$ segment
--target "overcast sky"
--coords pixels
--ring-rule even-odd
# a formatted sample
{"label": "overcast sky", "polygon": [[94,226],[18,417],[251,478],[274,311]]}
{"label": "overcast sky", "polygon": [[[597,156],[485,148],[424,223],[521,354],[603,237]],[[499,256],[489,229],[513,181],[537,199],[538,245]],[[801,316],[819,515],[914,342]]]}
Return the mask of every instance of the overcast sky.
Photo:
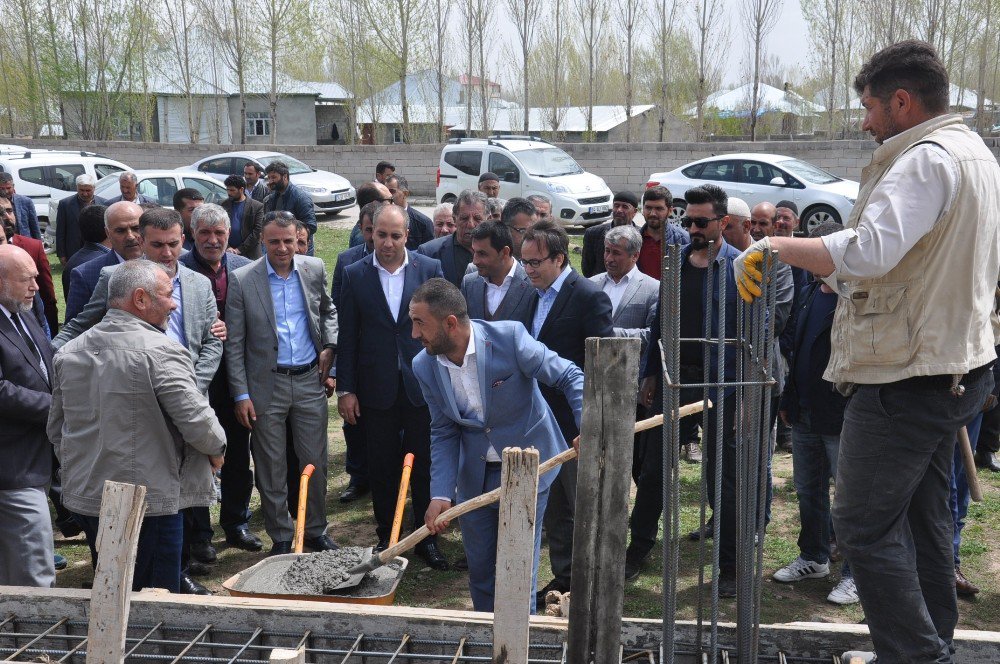
{"label": "overcast sky", "polygon": [[[808,47],[808,33],[807,26],[802,14],[799,0],[784,0],[781,15],[774,29],[768,37],[768,55],[777,57],[783,67],[797,67],[806,72],[812,64],[811,57]],[[728,13],[728,23],[731,32],[730,41],[736,45],[743,37],[739,23],[739,9],[740,3],[736,0],[724,0]],[[731,86],[741,82],[742,53],[739,57],[726,59],[728,67],[724,74],[724,86]]]}

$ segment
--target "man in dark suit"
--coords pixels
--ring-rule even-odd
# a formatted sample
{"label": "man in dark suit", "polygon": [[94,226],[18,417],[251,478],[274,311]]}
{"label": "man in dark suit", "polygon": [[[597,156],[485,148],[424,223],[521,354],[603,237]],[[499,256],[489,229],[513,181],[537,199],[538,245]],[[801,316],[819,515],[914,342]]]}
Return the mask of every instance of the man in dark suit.
{"label": "man in dark suit", "polygon": [[626,225],[632,225],[639,206],[639,199],[630,190],[616,193],[613,199],[611,220],[591,227],[584,232],[581,265],[581,272],[585,277],[590,278],[605,271],[603,259],[605,246],[604,237],[611,228]]}
{"label": "man in dark suit", "polygon": [[60,200],[57,208],[56,225],[56,253],[60,263],[65,264],[71,256],[79,250],[83,243],[78,223],[79,213],[86,207],[92,204],[106,204],[105,200],[94,195],[96,180],[90,174],[83,174],[76,177],[76,185],[77,193]]}
{"label": "man in dark suit", "polygon": [[38,293],[43,303],[49,334],[54,335],[58,328],[58,314],[57,303],[49,263],[45,253],[44,245],[41,241],[28,236],[21,235],[16,232],[17,228],[12,201],[0,195],[0,219],[11,244],[19,247],[28,253],[35,263],[38,274]]}
{"label": "man in dark suit", "polygon": [[0,172],[0,196],[4,196],[13,202],[17,224],[18,234],[40,240],[42,239],[34,202],[28,197],[16,193],[12,174],[7,172]]}
{"label": "man in dark suit", "polygon": [[456,231],[451,235],[435,239],[420,246],[417,251],[422,254],[440,261],[444,277],[456,286],[460,286],[469,265],[472,261],[471,242],[471,231],[477,226],[487,219],[487,206],[485,193],[463,190],[454,204],[453,212],[456,224]]}
{"label": "man in dark suit", "polygon": [[[430,417],[428,408],[412,371],[412,360],[421,349],[421,344],[413,338],[408,308],[411,294],[428,279],[443,276],[438,260],[406,250],[407,218],[402,208],[388,203],[374,217],[374,252],[345,268],[341,299],[337,365],[338,409],[346,423],[364,425],[368,449],[369,477],[380,548],[388,545],[403,460],[406,452],[416,455],[411,478],[413,502],[413,528],[419,528],[430,501]],[[448,562],[438,548],[434,536],[419,544],[416,551],[435,569],[448,569]]]}
{"label": "man in dark suit", "polygon": [[45,430],[51,403],[52,349],[43,331],[30,314],[38,273],[32,258],[20,248],[7,244],[0,246],[0,393],[0,446],[5,450],[5,459],[0,470],[0,572],[0,585],[52,587],[55,581],[53,538],[46,491],[51,478],[52,449]]}
{"label": "man in dark suit", "polygon": [[413,251],[423,244],[435,239],[433,224],[430,218],[421,212],[408,205],[408,200],[410,192],[406,178],[398,173],[393,173],[386,181],[386,186],[389,190],[395,204],[405,210],[409,218],[407,249]]}
{"label": "man in dark suit", "polygon": [[128,171],[124,171],[119,176],[119,188],[122,193],[118,196],[108,199],[107,205],[122,201],[132,202],[138,205],[147,204],[158,205],[156,200],[138,192],[138,186],[137,177],[134,172]]}
{"label": "man in dark suit", "polygon": [[263,176],[263,171],[257,162],[248,162],[244,167],[244,171],[243,175],[246,182],[245,192],[248,198],[262,203],[270,191]]}
{"label": "man in dark suit", "polygon": [[513,241],[510,228],[501,222],[489,221],[483,223],[472,231],[473,262],[478,272],[466,274],[462,282],[461,291],[467,302],[469,316],[473,319],[490,321],[497,320],[516,320],[529,327],[537,295],[523,268],[513,257]]}
{"label": "man in dark suit", "polygon": [[84,245],[71,257],[63,268],[62,277],[61,275],[64,301],[68,295],[72,270],[90,260],[104,256],[111,251],[111,245],[106,232],[104,217],[107,208],[103,205],[90,205],[80,213],[79,221]]}
{"label": "man in dark suit", "polygon": [[[531,335],[562,357],[583,369],[585,364],[585,340],[589,337],[614,337],[611,300],[597,285],[584,278],[569,265],[569,243],[565,229],[552,222],[543,220],[530,228],[525,234],[521,249],[521,263],[538,294],[530,325]],[[553,590],[567,592],[570,588],[577,464],[573,461],[563,465],[551,490],[544,521],[549,544],[550,560],[554,578],[537,593],[543,602],[546,591]],[[546,386],[542,386],[542,393],[554,414],[567,445],[580,433],[571,406],[563,394]]]}
{"label": "man in dark suit", "polygon": [[64,321],[70,321],[82,312],[92,296],[100,277],[103,268],[142,256],[143,246],[139,225],[139,221],[144,209],[131,202],[120,202],[109,206],[104,215],[106,234],[113,250],[102,256],[89,261],[73,269],[70,274],[69,291],[67,296]]}
{"label": "man in dark suit", "polygon": [[[249,551],[259,551],[262,547],[262,541],[251,532],[248,525],[250,517],[249,503],[253,487],[253,474],[250,468],[249,430],[241,426],[236,419],[234,405],[229,389],[224,353],[223,360],[207,388],[209,401],[226,435],[225,464],[221,472],[221,491],[220,524],[225,533],[227,544]],[[220,316],[224,321],[230,273],[252,262],[243,256],[227,251],[229,234],[228,215],[219,205],[207,204],[197,208],[192,215],[192,226],[195,248],[178,259],[179,263],[209,279]],[[196,526],[202,533],[211,532],[207,508],[198,506],[190,510]]]}
{"label": "man in dark suit", "polygon": [[229,214],[230,226],[231,252],[241,255],[251,260],[255,260],[261,256],[261,248],[260,235],[263,224],[264,214],[263,204],[246,196],[246,182],[242,176],[236,175],[230,175],[225,181],[228,197],[220,206]]}
{"label": "man in dark suit", "polygon": [[[344,503],[352,502],[367,493],[370,487],[368,476],[367,444],[364,427],[359,424],[350,424],[345,420],[343,425],[346,447],[345,467],[350,479],[348,487],[341,493],[339,500]],[[331,291],[331,296],[336,308],[341,311],[341,296],[345,268],[370,255],[373,249],[373,236],[374,216],[384,203],[380,201],[374,201],[365,205],[361,211],[359,220],[363,242],[340,253],[337,258]]]}

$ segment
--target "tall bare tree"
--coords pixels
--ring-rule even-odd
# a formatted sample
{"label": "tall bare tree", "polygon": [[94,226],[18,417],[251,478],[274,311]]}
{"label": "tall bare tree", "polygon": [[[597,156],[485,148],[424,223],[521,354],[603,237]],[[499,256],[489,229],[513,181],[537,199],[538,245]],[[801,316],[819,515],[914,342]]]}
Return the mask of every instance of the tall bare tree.
{"label": "tall bare tree", "polygon": [[624,92],[624,101],[626,120],[626,142],[631,143],[633,138],[632,131],[632,109],[635,99],[635,61],[636,41],[641,38],[642,27],[646,13],[646,7],[643,0],[615,0],[618,20],[621,34],[624,39],[624,50],[622,54],[625,81]]}
{"label": "tall bare tree", "polygon": [[447,30],[452,7],[452,0],[434,0],[434,24],[435,32],[432,46],[435,69],[437,108],[438,140],[442,142],[447,141],[447,132],[444,107],[445,91],[447,74],[445,69],[447,60],[446,50],[450,41],[447,35]]}
{"label": "tall bare tree", "polygon": [[[514,23],[519,41],[522,66],[522,89],[523,131],[529,133],[530,104],[529,95],[529,52],[535,43],[535,35],[542,8],[542,0],[505,0],[511,18]],[[637,4],[640,0],[628,0]]]}
{"label": "tall bare tree", "polygon": [[680,4],[678,0],[659,0],[656,5],[656,16],[658,20],[659,29],[656,38],[658,45],[660,85],[659,83],[659,91],[658,141],[662,142],[664,138],[668,107],[668,90],[669,70],[668,65],[671,48],[670,47]]}
{"label": "tall bare tree", "polygon": [[586,140],[593,140],[593,108],[595,104],[595,92],[600,43],[608,17],[608,0],[573,0],[573,6],[576,19],[580,25],[581,35],[587,62],[587,83]]}
{"label": "tall bare tree", "polygon": [[782,6],[782,0],[742,0],[740,8],[740,16],[747,32],[746,43],[751,82],[748,125],[751,141],[755,141],[759,116],[762,104],[760,91],[762,62],[766,57],[766,40],[779,18]]}
{"label": "tall bare tree", "polygon": [[720,43],[725,41],[721,27],[722,9],[721,0],[695,0],[694,8],[695,28],[695,45],[697,52],[698,71],[696,93],[696,136],[699,141],[704,138],[704,113],[705,103],[708,93],[708,87],[714,69],[718,67],[715,57]]}
{"label": "tall bare tree", "polygon": [[256,69],[252,55],[259,51],[258,35],[253,17],[245,12],[237,0],[199,0],[206,26],[221,60],[232,74],[237,84],[237,91],[240,108],[239,132],[233,139],[237,138],[240,144],[246,144],[248,77],[256,78]]}

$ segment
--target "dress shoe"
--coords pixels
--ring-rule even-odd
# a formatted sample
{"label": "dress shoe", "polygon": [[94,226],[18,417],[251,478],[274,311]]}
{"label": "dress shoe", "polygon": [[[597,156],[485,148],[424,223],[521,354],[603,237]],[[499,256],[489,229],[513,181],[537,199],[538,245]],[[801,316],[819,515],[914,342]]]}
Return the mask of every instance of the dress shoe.
{"label": "dress shoe", "polygon": [[216,562],[217,558],[217,553],[211,542],[207,540],[192,542],[190,546],[190,553],[191,557],[200,562],[208,564]]}
{"label": "dress shoe", "polygon": [[651,549],[648,545],[638,545],[633,542],[628,546],[625,556],[625,580],[629,581],[638,577],[645,562],[649,556]]}
{"label": "dress shoe", "polygon": [[966,578],[958,567],[956,567],[955,572],[956,593],[959,596],[967,598],[971,598],[980,592],[980,588],[975,585]]}
{"label": "dress shoe", "polygon": [[324,534],[319,536],[311,538],[305,538],[303,541],[303,545],[314,552],[318,552],[332,550],[336,550],[340,548],[328,535]]}
{"label": "dress shoe", "polygon": [[718,581],[718,592],[720,598],[734,598],[737,594],[737,580],[735,572],[731,572],[721,571]]}
{"label": "dress shoe", "polygon": [[349,484],[347,488],[340,494],[339,501],[342,503],[348,503],[356,500],[362,497],[369,492],[369,487],[361,485]]}
{"label": "dress shoe", "polygon": [[437,546],[435,542],[426,542],[426,541],[415,547],[415,552],[433,569],[441,571],[449,570],[450,566],[446,558]]}
{"label": "dress shoe", "polygon": [[984,447],[982,450],[977,450],[975,454],[976,467],[995,472],[1000,472],[1000,464],[998,464],[994,454]]}
{"label": "dress shoe", "polygon": [[562,593],[570,592],[568,584],[562,582],[557,579],[553,579],[536,592],[536,610],[545,608],[545,599],[548,592],[555,591]]}
{"label": "dress shoe", "polygon": [[268,555],[271,556],[292,553],[292,541],[278,541],[273,543]]}
{"label": "dress shoe", "polygon": [[72,538],[78,536],[82,531],[82,529],[72,518],[64,521],[56,521],[54,524],[64,538]]}
{"label": "dress shoe", "polygon": [[68,561],[66,557],[60,554],[56,553],[54,556],[54,566],[55,570],[61,570],[65,569],[68,565]]}
{"label": "dress shoe", "polygon": [[378,544],[374,548],[374,554],[378,554],[384,551],[389,548],[389,544],[388,540],[379,540]]}
{"label": "dress shoe", "polygon": [[454,569],[461,571],[468,571],[469,568],[467,555],[462,555],[453,565]]}
{"label": "dress shoe", "polygon": [[252,533],[246,526],[227,532],[226,538],[226,542],[231,546],[247,551],[255,552],[261,550],[263,546],[261,539]]}
{"label": "dress shoe", "polygon": [[212,595],[212,592],[203,585],[196,581],[186,574],[182,573],[180,576],[179,592],[182,594],[197,595]]}
{"label": "dress shoe", "polygon": [[711,516],[706,522],[704,528],[691,531],[688,535],[688,539],[691,541],[699,541],[702,539],[713,539],[714,531],[713,519]]}
{"label": "dress shoe", "polygon": [[187,566],[182,572],[188,575],[202,577],[210,575],[212,570],[210,566],[192,559],[190,559]]}

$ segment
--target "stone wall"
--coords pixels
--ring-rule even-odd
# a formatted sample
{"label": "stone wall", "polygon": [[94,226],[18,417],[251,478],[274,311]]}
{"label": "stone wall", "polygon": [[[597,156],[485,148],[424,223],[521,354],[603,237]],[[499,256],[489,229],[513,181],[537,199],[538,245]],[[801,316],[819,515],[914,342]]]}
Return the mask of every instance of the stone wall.
{"label": "stone wall", "polygon": [[[650,174],[668,170],[707,156],[738,152],[774,153],[801,158],[840,176],[856,180],[860,179],[861,169],[869,163],[875,143],[863,140],[841,141],[802,141],[679,143],[638,143],[566,144],[562,145],[584,168],[604,178],[612,190],[629,189],[638,192],[642,190]],[[373,178],[375,163],[387,158],[406,176],[415,195],[426,198],[433,195],[441,145],[430,145],[326,146],[247,146],[247,149],[272,149],[289,154],[316,168],[335,171],[356,185]],[[206,156],[241,148],[236,146],[87,141],[22,140],[8,139],[12,143],[37,147],[84,149],[104,154],[136,168],[174,168],[188,165]],[[989,137],[986,141],[996,155],[1000,150],[1000,139]]]}

